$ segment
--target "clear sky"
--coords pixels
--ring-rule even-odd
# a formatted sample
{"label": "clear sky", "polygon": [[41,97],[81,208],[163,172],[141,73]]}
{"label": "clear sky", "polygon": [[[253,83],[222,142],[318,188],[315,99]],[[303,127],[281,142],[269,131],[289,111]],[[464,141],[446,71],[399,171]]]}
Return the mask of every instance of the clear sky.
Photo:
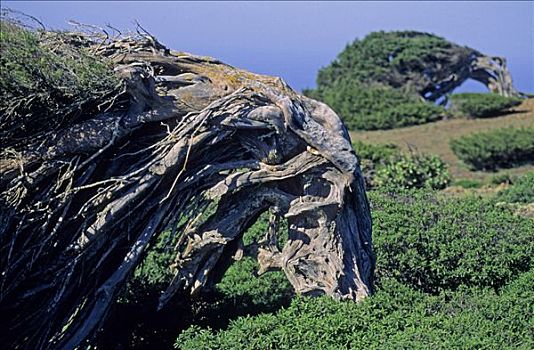
{"label": "clear sky", "polygon": [[[331,62],[346,44],[373,31],[410,29],[435,33],[459,44],[472,47],[486,54],[506,57],[516,86],[521,91],[534,93],[534,1],[516,2],[512,1],[438,2],[154,2],[92,2],[2,1],[2,6],[22,11],[40,18],[48,27],[56,29],[68,27],[67,20],[72,19],[85,23],[104,26],[107,22],[120,29],[133,28],[135,19],[164,44],[172,49],[216,57],[230,64],[260,73],[282,76],[295,90],[314,86],[317,70]],[[474,81],[459,88],[464,91],[484,91],[483,87]]]}

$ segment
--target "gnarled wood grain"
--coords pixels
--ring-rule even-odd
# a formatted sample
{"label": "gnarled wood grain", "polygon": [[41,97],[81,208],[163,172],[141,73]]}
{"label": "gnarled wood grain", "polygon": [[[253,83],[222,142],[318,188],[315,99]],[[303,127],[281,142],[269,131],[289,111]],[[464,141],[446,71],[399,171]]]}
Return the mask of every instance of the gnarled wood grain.
{"label": "gnarled wood grain", "polygon": [[241,237],[262,212],[272,209],[275,216],[288,218],[290,239],[281,250],[262,246],[258,255],[263,269],[281,268],[297,292],[360,300],[371,293],[374,258],[371,242],[371,221],[361,172],[347,132],[337,115],[325,105],[297,94],[280,79],[255,74],[226,65],[216,60],[168,50],[148,35],[143,40],[117,39],[92,45],[94,53],[114,61],[116,74],[124,79],[130,102],[127,110],[111,110],[57,130],[49,130],[46,138],[28,138],[21,147],[3,154],[0,185],[0,307],[1,327],[10,337],[0,342],[14,348],[73,349],[94,333],[151,241],[157,234],[170,227],[179,238],[176,248],[176,277],[161,298],[160,308],[178,292],[192,295],[216,283],[239,250]]}

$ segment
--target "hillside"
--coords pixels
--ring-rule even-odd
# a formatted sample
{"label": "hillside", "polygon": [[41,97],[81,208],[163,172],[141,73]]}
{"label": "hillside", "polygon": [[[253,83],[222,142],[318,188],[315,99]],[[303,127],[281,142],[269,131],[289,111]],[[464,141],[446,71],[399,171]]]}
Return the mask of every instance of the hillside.
{"label": "hillside", "polygon": [[[426,124],[388,130],[364,131],[351,131],[352,140],[359,140],[374,144],[393,143],[406,150],[415,149],[421,152],[436,154],[449,164],[451,174],[454,180],[464,178],[486,180],[496,174],[492,172],[471,171],[458,158],[452,151],[449,145],[449,140],[475,132],[510,126],[521,127],[534,127],[534,98],[525,100],[510,113],[495,118],[475,119],[468,119],[464,118],[444,120]],[[516,174],[522,174],[534,170],[534,165],[526,165],[521,167],[499,170],[497,174],[505,173]]]}

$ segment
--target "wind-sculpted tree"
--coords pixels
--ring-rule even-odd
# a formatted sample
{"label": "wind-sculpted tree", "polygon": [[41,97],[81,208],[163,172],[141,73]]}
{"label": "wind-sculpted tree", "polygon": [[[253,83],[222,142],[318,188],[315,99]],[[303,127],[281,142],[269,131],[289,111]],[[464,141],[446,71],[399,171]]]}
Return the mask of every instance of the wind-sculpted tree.
{"label": "wind-sculpted tree", "polygon": [[[112,304],[151,242],[165,229],[170,228],[176,244],[175,278],[159,301],[163,308],[173,296],[185,298],[215,284],[235,257],[240,255],[242,234],[266,210],[273,212],[266,243],[257,250],[262,272],[276,267],[283,270],[297,293],[359,300],[371,293],[374,258],[371,243],[371,223],[362,175],[345,126],[328,106],[297,94],[280,79],[250,73],[209,58],[171,51],[140,28],[136,36],[105,37],[78,33],[27,32],[23,34],[38,37],[39,50],[24,59],[67,57],[79,63],[82,56],[112,67],[107,75],[119,82],[119,88],[111,84],[100,94],[87,96],[83,102],[59,115],[60,119],[46,120],[53,106],[31,104],[39,98],[34,90],[10,91],[14,100],[2,101],[2,153],[0,172],[0,310],[2,342],[7,348],[72,349],[91,337],[102,323]],[[272,235],[281,216],[288,218],[289,240],[280,250]],[[69,61],[46,77],[65,77]],[[44,84],[46,92],[54,90],[52,84]],[[49,97],[69,91],[61,88]],[[83,70],[86,79],[92,71]]]}
{"label": "wind-sculpted tree", "polygon": [[369,84],[377,83],[396,88],[402,88],[408,91],[416,93],[428,100],[434,101],[455,89],[468,79],[474,79],[485,85],[491,92],[506,96],[517,96],[518,92],[513,86],[511,76],[507,68],[505,58],[487,56],[476,50],[465,46],[461,46],[433,34],[413,31],[403,31],[383,32],[373,32],[361,40],[356,40],[345,48],[339,55],[337,59],[328,66],[320,70],[317,80],[318,88],[327,88],[353,81]]}
{"label": "wind-sculpted tree", "polygon": [[456,44],[432,34],[413,31],[383,32],[372,32],[361,40],[356,40],[347,46],[330,65],[323,68],[318,72],[316,89],[304,91],[306,95],[324,101],[337,112],[351,129],[362,129],[366,130],[385,129],[432,122],[446,115],[445,108],[434,105],[435,101],[442,105],[446,104],[448,95],[468,79],[472,79],[483,83],[491,92],[508,97],[518,97],[522,95],[514,88],[505,58],[487,56],[474,49]]}

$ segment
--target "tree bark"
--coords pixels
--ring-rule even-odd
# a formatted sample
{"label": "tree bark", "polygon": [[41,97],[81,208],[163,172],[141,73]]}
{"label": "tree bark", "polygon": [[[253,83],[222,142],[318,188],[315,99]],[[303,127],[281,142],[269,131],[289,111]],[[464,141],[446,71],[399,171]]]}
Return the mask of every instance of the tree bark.
{"label": "tree bark", "polygon": [[0,319],[5,338],[0,342],[9,348],[72,349],[94,334],[149,244],[163,230],[170,228],[180,237],[176,249],[176,276],[161,298],[160,308],[178,292],[193,294],[217,282],[238,250],[242,235],[264,211],[275,208],[276,215],[287,217],[289,224],[289,240],[283,249],[261,259],[265,268],[282,268],[297,293],[359,300],[372,293],[372,278],[375,261],[371,241],[371,219],[362,175],[346,129],[335,113],[326,105],[297,94],[280,79],[246,72],[212,59],[168,50],[149,35],[134,40],[126,38],[91,44],[95,53],[114,62],[116,74],[124,79],[130,102],[127,110],[113,109],[62,129],[49,131],[46,138],[29,136],[23,146],[2,154],[0,189]]}

